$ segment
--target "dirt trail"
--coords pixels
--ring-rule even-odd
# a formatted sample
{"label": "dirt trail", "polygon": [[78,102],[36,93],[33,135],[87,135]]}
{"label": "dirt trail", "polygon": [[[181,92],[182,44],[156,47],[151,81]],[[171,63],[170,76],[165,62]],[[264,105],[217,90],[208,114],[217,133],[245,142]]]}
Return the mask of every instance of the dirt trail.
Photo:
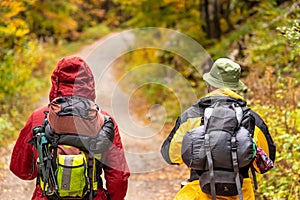
{"label": "dirt trail", "polygon": [[10,172],[8,166],[10,161],[10,157],[11,151],[13,147],[13,144],[10,144],[7,148],[7,149],[2,148],[0,153],[1,157],[0,159],[0,163],[5,163],[5,164],[2,169],[2,167],[1,166],[0,175],[0,199],[7,200],[25,200],[30,199],[31,196],[34,188],[35,182],[33,181],[25,181],[18,178],[13,174]]}
{"label": "dirt trail", "polygon": [[[189,175],[185,166],[167,166],[159,155],[159,150],[164,138],[159,134],[157,130],[151,130],[151,126],[142,130],[145,137],[140,137],[141,132],[137,132],[132,128],[127,125],[134,123],[141,127],[144,126],[139,117],[135,115],[128,117],[119,117],[126,112],[121,109],[127,107],[128,109],[128,104],[124,105],[122,103],[127,99],[127,95],[118,89],[112,90],[113,87],[105,87],[117,84],[114,78],[113,72],[111,68],[102,74],[100,82],[96,87],[100,95],[97,94],[100,106],[115,117],[117,122],[122,121],[119,125],[122,139],[125,149],[126,156],[131,172],[126,200],[137,200],[141,199],[148,200],[171,200],[180,188],[180,182],[185,180]],[[5,149],[0,149],[0,163],[5,163],[5,166],[0,167],[0,191],[0,199],[19,200],[26,200],[30,199],[36,181],[24,181],[18,178],[9,171],[8,167],[13,144],[11,144]],[[89,57],[91,65],[98,62],[93,60],[96,58],[91,58],[91,53],[98,47],[101,40],[93,44],[82,49],[79,55],[85,58]],[[47,97],[41,100],[41,104],[47,103]],[[112,102],[114,102],[114,110],[111,109]],[[106,84],[100,84],[104,82]]]}

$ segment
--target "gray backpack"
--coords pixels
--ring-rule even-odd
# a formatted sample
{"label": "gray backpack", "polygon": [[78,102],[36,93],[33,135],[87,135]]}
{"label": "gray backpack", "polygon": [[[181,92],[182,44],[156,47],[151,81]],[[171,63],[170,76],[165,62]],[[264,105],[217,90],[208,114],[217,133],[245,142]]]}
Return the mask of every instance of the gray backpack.
{"label": "gray backpack", "polygon": [[203,192],[211,194],[213,199],[216,199],[216,195],[225,196],[230,196],[239,195],[240,199],[242,199],[242,189],[243,177],[239,170],[244,169],[248,170],[252,162],[256,155],[256,145],[253,139],[253,134],[255,126],[255,122],[254,118],[250,113],[250,109],[245,107],[240,107],[240,104],[220,101],[205,109],[203,118],[200,126],[187,132],[183,138],[182,147],[182,159],[187,166],[198,171],[201,171],[200,180],[200,185]]}

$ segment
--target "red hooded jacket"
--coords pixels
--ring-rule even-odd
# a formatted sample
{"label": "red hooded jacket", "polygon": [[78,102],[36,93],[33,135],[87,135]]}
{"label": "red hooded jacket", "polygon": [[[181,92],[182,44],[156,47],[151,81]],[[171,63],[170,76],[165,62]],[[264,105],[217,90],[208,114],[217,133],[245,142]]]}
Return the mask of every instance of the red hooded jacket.
{"label": "red hooded jacket", "polygon": [[[51,77],[52,85],[49,96],[50,103],[55,97],[66,96],[78,96],[87,98],[94,101],[96,97],[95,92],[94,80],[92,72],[86,62],[80,58],[75,56],[71,56],[60,59]],[[21,131],[13,150],[10,165],[10,170],[18,177],[25,180],[31,180],[36,178],[38,174],[37,165],[36,163],[38,155],[34,146],[27,143],[32,139],[32,129],[36,126],[41,125],[45,117],[44,111],[48,110],[48,106],[44,106],[34,111],[29,118],[26,124]],[[115,123],[115,135],[113,144],[107,152],[103,153],[102,157],[104,174],[107,190],[112,200],[123,200],[126,194],[128,184],[129,170],[126,160],[117,124]],[[41,187],[37,185],[32,198],[34,200],[46,200],[47,198],[43,196]],[[93,198],[96,200],[106,200],[105,194],[103,189],[99,189],[97,192],[97,197]],[[101,113],[108,115],[107,113],[101,110]]]}

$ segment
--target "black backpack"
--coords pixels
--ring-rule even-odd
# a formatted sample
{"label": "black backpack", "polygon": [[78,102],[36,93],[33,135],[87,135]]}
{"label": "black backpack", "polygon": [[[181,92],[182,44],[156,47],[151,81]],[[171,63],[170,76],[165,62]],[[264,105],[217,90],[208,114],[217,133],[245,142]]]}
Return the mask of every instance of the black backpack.
{"label": "black backpack", "polygon": [[102,169],[101,154],[106,151],[111,145],[114,138],[114,125],[113,121],[110,117],[101,114],[98,107],[94,102],[82,97],[73,96],[71,97],[60,97],[53,100],[49,106],[49,112],[45,112],[45,119],[42,125],[34,128],[33,131],[34,138],[29,142],[37,148],[39,158],[38,165],[39,169],[38,182],[41,186],[43,190],[43,194],[50,199],[93,199],[98,188],[102,186],[102,181],[99,173]]}
{"label": "black backpack", "polygon": [[218,101],[205,109],[200,127],[198,127],[189,131],[184,135],[182,145],[182,158],[185,164],[189,167],[196,170],[200,175],[200,185],[203,192],[211,194],[213,199],[216,199],[216,195],[225,196],[230,196],[239,195],[240,199],[242,199],[242,191],[243,175],[248,173],[249,168],[256,155],[256,145],[253,139],[253,135],[255,126],[255,119],[251,114],[249,108],[243,107],[236,103],[223,101]]}

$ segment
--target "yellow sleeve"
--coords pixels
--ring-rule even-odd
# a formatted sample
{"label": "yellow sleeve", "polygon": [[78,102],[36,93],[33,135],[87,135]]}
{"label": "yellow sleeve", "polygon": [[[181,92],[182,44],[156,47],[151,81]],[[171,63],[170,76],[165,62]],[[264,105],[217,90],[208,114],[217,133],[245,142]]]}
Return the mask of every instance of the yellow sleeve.
{"label": "yellow sleeve", "polygon": [[182,164],[183,162],[181,155],[181,151],[182,141],[184,136],[186,132],[197,127],[199,127],[201,122],[201,118],[200,117],[198,118],[189,118],[186,122],[182,123],[175,133],[170,144],[169,152],[169,156],[172,163]]}

